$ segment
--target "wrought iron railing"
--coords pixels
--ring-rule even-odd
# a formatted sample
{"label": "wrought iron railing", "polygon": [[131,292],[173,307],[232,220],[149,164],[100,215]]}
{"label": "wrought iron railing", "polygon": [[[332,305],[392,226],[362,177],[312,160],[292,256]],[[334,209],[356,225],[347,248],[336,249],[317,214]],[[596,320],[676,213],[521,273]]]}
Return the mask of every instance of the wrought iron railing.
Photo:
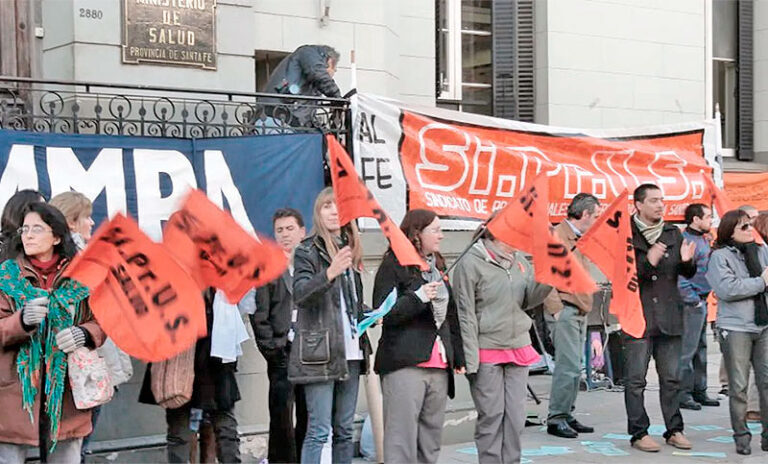
{"label": "wrought iron railing", "polygon": [[202,138],[313,132],[333,133],[343,140],[349,140],[351,121],[348,100],[336,98],[292,96],[251,92],[237,92],[83,82],[41,80],[0,76],[0,128],[35,132],[122,135],[179,138]]}

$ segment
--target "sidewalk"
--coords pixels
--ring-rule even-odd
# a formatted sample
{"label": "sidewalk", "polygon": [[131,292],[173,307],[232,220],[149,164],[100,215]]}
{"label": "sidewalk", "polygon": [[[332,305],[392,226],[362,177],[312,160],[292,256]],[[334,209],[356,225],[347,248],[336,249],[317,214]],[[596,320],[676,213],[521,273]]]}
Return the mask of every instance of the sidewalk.
{"label": "sidewalk", "polygon": [[[654,363],[651,361],[645,398],[647,411],[653,424],[649,432],[662,446],[660,453],[643,453],[630,447],[625,412],[623,393],[604,391],[580,392],[577,402],[576,416],[579,421],[596,429],[595,434],[583,434],[577,439],[564,439],[548,435],[544,426],[528,427],[523,436],[523,463],[533,464],[554,463],[628,463],[740,463],[747,464],[768,463],[768,453],[760,450],[760,423],[749,424],[753,431],[751,456],[743,456],[736,454],[731,434],[727,399],[721,401],[720,407],[706,407],[699,411],[682,410],[685,423],[685,433],[694,446],[690,451],[679,450],[665,444],[661,436],[665,429],[659,403],[658,384]],[[442,450],[440,463],[477,463],[474,445],[469,439],[467,443],[446,447]],[[708,369],[709,395],[715,398],[720,387],[717,376],[721,356],[710,332],[708,342]],[[541,406],[529,401],[529,411],[538,412],[540,417],[546,417],[551,376],[532,376],[529,383],[542,401]]]}
{"label": "sidewalk", "polygon": [[[627,432],[623,393],[599,390],[590,392],[580,392],[577,403],[576,417],[582,422],[595,428],[595,434],[583,434],[577,439],[571,440],[558,438],[547,434],[543,426],[528,427],[523,436],[523,463],[533,464],[552,463],[628,463],[740,463],[747,464],[768,463],[768,452],[760,451],[760,424],[753,424],[752,456],[737,456],[731,437],[727,399],[718,407],[704,408],[700,411],[683,410],[686,434],[693,444],[693,450],[683,451],[664,445],[659,453],[644,453],[630,448]],[[658,395],[658,382],[652,360],[649,370],[646,405],[652,424],[650,434],[663,445],[662,434],[664,430]],[[90,457],[89,462],[107,463],[112,462],[164,462],[164,448],[156,448],[146,450],[116,453]],[[464,443],[444,446],[440,459],[440,463],[477,463],[477,458],[472,436],[469,432]],[[539,406],[529,400],[528,412],[537,412],[541,418],[545,418],[551,377],[544,375],[530,377],[530,385],[543,402]],[[718,347],[710,335],[708,352],[710,396],[716,397],[720,387],[717,377],[720,355]],[[357,458],[356,463],[367,462]]]}

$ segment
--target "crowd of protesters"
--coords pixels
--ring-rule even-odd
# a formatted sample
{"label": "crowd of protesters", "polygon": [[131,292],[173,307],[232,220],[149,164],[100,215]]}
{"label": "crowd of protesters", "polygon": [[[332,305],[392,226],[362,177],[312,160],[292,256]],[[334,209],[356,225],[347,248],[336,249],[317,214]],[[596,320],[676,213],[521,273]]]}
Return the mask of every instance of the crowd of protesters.
{"label": "crowd of protesters", "polygon": [[[383,319],[374,364],[369,336],[356,330],[368,307],[363,303],[362,242],[354,223],[341,225],[333,191],[328,187],[316,197],[309,236],[301,212],[286,207],[273,213],[274,237],[290,261],[287,271],[275,281],[248,293],[239,304],[240,314],[249,314],[258,349],[267,361],[269,424],[268,462],[321,463],[325,443],[332,442],[332,463],[350,463],[354,453],[353,431],[360,376],[374,371],[382,377],[385,462],[439,462],[447,398],[453,398],[459,379],[466,377],[477,414],[475,437],[479,463],[521,462],[528,368],[541,359],[532,342],[530,309],[542,306],[551,314],[555,360],[546,432],[567,440],[595,431],[574,418],[587,333],[586,316],[594,307],[593,295],[567,293],[536,282],[530,259],[480,227],[468,250],[449,275],[440,248],[443,237],[439,216],[428,210],[408,210],[400,228],[429,266],[427,270],[401,265],[392,249],[386,250],[375,276],[372,304],[377,308],[395,290],[397,300]],[[722,215],[713,241],[711,205],[694,203],[685,210],[685,230],[664,220],[664,197],[657,185],[643,184],[633,192],[632,238],[646,330],[640,338],[623,333],[624,395],[631,447],[653,453],[662,448],[649,434],[650,421],[644,403],[649,362],[653,356],[659,379],[665,443],[686,451],[694,446],[685,435],[681,410],[720,406],[707,392],[707,301],[711,293],[718,302],[714,330],[721,351],[736,453],[751,454],[750,413],[763,419],[761,449],[768,452],[768,248],[768,216],[746,206]],[[61,274],[90,238],[92,205],[84,195],[72,191],[55,196],[49,203],[35,190],[16,192],[3,209],[0,272],[0,340],[1,378],[0,463],[23,462],[30,448],[37,448],[48,462],[84,462],[88,440],[97,424],[99,408],[77,409],[66,376],[68,355],[81,348],[97,350],[106,361],[114,390],[132,376],[131,360],[107,338],[90,311],[84,291]],[[209,333],[185,354],[147,367],[139,401],[162,406],[166,413],[168,462],[189,462],[199,423],[210,424],[218,462],[241,462],[234,404],[241,398],[235,375],[237,363],[211,355],[216,336],[212,326],[221,304],[213,287],[204,292]],[[553,230],[588,270],[600,273],[574,246],[599,217],[600,200],[586,193],[572,199],[566,218]],[[189,379],[191,391],[174,391],[173,382]]]}

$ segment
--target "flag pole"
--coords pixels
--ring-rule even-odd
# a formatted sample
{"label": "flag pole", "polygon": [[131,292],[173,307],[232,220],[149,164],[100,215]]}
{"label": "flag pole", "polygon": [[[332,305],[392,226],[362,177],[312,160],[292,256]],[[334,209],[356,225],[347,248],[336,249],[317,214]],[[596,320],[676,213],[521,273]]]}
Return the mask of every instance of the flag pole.
{"label": "flag pole", "polygon": [[447,276],[456,265],[469,251],[479,240],[484,234],[487,229],[487,221],[484,221],[479,227],[475,234],[474,238],[470,242],[460,254],[446,270],[443,274]]}

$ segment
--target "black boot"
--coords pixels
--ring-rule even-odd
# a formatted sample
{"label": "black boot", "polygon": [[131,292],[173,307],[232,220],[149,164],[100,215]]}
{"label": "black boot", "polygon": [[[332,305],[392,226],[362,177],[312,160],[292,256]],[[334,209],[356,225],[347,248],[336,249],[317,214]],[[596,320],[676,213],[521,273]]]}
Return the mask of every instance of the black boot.
{"label": "black boot", "polygon": [[749,434],[734,438],[736,449],[737,454],[744,455],[751,455],[751,448],[750,444],[751,440],[751,436]]}
{"label": "black boot", "polygon": [[563,438],[568,438],[570,439],[578,437],[578,433],[565,421],[547,425],[547,432],[548,434]]}

